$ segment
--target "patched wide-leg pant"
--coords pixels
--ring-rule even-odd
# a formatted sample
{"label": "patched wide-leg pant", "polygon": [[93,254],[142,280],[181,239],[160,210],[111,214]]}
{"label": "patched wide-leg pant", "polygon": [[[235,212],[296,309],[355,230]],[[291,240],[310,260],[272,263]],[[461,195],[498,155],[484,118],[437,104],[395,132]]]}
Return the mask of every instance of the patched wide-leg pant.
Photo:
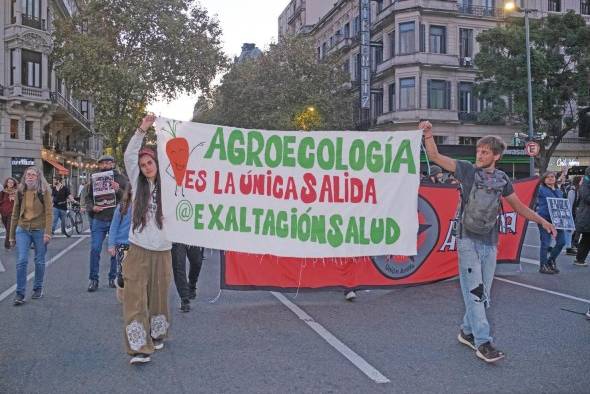
{"label": "patched wide-leg pant", "polygon": [[168,297],[171,280],[171,251],[151,251],[130,243],[129,250],[123,266],[124,287],[123,292],[123,306],[124,332],[127,354],[134,355],[139,353],[150,354],[154,351],[152,339],[162,339],[166,337],[170,326],[170,315],[168,305]]}

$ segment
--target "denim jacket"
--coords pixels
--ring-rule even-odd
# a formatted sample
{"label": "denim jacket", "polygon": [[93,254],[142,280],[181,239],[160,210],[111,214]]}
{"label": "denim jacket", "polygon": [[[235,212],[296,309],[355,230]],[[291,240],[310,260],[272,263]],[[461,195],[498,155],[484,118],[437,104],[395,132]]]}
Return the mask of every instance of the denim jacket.
{"label": "denim jacket", "polygon": [[547,200],[547,198],[565,198],[562,192],[558,187],[554,190],[541,183],[537,195],[537,208],[536,210],[539,215],[550,222],[551,220]]}
{"label": "denim jacket", "polygon": [[128,244],[129,231],[131,223],[132,210],[132,206],[130,205],[127,211],[127,215],[122,216],[120,210],[120,203],[115,209],[113,218],[110,225],[108,241],[108,248],[115,247],[122,244]]}

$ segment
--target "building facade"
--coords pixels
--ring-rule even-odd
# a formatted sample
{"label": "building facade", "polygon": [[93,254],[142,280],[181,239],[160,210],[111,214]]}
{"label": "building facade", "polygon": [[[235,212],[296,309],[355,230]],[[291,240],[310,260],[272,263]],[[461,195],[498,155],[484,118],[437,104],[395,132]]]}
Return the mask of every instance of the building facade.
{"label": "building facade", "polygon": [[[478,138],[488,134],[500,135],[509,145],[515,145],[515,134],[522,127],[508,119],[491,122],[482,119],[479,114],[490,104],[474,95],[476,72],[473,59],[479,50],[476,38],[479,32],[504,24],[503,2],[497,3],[493,0],[381,0],[370,2],[371,79],[370,110],[365,127],[375,130],[405,130],[415,128],[420,119],[428,119],[434,124],[437,144],[452,146],[474,145]],[[331,8],[308,32],[316,42],[318,59],[334,55],[340,59],[343,69],[350,74],[350,88],[358,91],[361,77],[361,58],[359,36],[361,25],[360,0],[338,0]],[[590,165],[590,136],[582,139],[576,130],[568,134],[555,153],[551,166],[555,169],[566,160],[581,165]],[[581,14],[590,23],[590,0],[529,0],[528,7],[540,10],[536,15],[541,17],[550,13],[563,12],[572,9]],[[519,148],[515,146],[512,150],[516,157],[512,160],[513,174],[523,175],[528,173],[526,157],[516,154]],[[359,108],[358,119],[363,119]]]}
{"label": "building facade", "polygon": [[50,62],[52,43],[53,20],[58,17],[70,17],[78,11],[76,0],[4,0],[0,9],[0,20],[4,23],[0,33],[4,48],[0,53],[0,63],[3,71],[0,77],[0,181],[11,175],[19,180],[26,166],[36,165],[43,169],[47,179],[60,175],[68,180],[73,189],[97,166],[95,162],[102,150],[102,137],[93,130],[94,108],[89,100],[75,97],[65,82],[57,78]]}
{"label": "building facade", "polygon": [[290,0],[289,4],[283,11],[279,17],[278,22],[278,33],[279,39],[284,36],[289,35],[294,35],[308,32],[314,25],[318,23],[325,14],[332,8],[333,4],[332,0]]}

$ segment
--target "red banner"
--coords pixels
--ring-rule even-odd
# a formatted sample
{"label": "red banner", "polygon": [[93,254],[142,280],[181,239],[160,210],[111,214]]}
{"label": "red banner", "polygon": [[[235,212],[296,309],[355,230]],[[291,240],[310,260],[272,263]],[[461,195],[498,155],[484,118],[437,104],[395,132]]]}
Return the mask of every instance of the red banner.
{"label": "red banner", "polygon": [[[433,282],[453,277],[458,274],[456,245],[456,240],[451,231],[459,197],[459,193],[455,186],[447,185],[422,185],[419,191],[419,214],[418,255],[409,257],[403,256],[383,256],[348,258],[287,258],[270,255],[249,254],[234,252],[226,252],[222,254],[222,288],[235,290],[274,289],[286,291],[338,288],[383,288],[400,285],[412,285]],[[518,263],[528,221],[515,213],[507,202],[503,201],[504,214],[501,218],[500,232],[498,248],[498,263]],[[515,192],[525,205],[531,206],[536,190],[538,178],[530,178],[514,182]]]}

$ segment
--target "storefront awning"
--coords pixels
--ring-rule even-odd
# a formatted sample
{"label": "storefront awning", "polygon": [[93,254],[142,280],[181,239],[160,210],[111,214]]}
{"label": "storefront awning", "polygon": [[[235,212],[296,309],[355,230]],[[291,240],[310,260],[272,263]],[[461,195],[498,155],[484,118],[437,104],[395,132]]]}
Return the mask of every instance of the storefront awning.
{"label": "storefront awning", "polygon": [[47,158],[43,158],[43,160],[44,160],[51,165],[57,170],[58,174],[63,175],[67,175],[69,174],[69,170],[67,169],[62,165],[56,161]]}

